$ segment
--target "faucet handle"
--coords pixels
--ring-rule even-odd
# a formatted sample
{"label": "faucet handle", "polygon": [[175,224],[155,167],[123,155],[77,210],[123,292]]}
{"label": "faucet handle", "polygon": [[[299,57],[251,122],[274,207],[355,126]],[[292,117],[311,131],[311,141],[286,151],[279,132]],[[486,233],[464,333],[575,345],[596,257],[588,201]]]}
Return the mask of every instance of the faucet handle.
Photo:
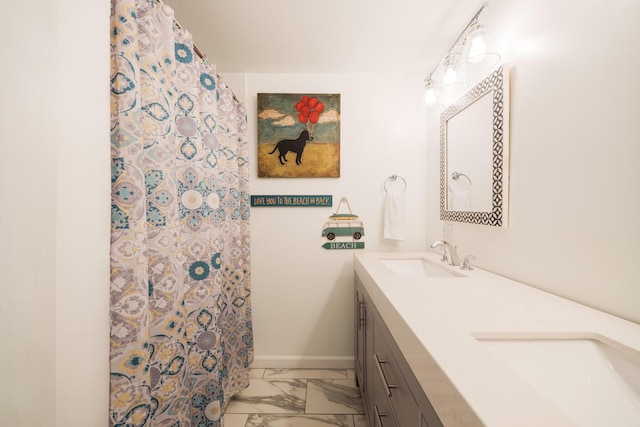
{"label": "faucet handle", "polygon": [[462,265],[460,268],[463,270],[473,270],[473,268],[470,263],[470,260],[475,260],[477,256],[473,255],[467,255],[464,260]]}

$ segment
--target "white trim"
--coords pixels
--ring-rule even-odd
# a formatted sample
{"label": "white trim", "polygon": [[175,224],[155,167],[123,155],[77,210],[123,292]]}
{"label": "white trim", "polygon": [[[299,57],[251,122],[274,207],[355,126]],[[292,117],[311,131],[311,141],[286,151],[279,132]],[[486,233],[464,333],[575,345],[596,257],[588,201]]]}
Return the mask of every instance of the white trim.
{"label": "white trim", "polygon": [[317,369],[350,369],[354,368],[354,358],[351,356],[302,356],[280,355],[272,355],[268,356],[255,356],[254,361],[249,368],[294,368]]}

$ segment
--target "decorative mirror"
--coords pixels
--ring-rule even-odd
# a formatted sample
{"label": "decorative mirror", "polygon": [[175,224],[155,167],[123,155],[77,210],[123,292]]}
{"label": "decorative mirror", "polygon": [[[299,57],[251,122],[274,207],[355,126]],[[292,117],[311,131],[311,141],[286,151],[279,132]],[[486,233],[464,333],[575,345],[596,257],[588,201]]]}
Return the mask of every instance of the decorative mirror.
{"label": "decorative mirror", "polygon": [[508,66],[504,64],[463,95],[458,101],[445,109],[440,118],[440,219],[446,221],[461,222],[504,227],[508,226],[508,195],[509,111],[508,107],[509,93]]}

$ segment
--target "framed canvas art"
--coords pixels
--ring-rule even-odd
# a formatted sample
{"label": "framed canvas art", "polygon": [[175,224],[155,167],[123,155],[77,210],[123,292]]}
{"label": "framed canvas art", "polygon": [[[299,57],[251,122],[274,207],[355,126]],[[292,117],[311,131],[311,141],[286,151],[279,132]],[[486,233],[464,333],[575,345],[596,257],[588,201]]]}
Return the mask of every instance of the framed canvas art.
{"label": "framed canvas art", "polygon": [[258,177],[340,177],[340,94],[268,94],[258,93],[257,98],[258,169]]}

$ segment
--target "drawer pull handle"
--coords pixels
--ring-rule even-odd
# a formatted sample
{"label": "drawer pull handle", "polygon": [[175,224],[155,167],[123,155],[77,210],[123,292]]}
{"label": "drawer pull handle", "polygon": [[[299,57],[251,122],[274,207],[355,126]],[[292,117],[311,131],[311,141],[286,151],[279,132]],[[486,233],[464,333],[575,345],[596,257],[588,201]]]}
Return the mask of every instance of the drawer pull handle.
{"label": "drawer pull handle", "polygon": [[384,372],[383,372],[381,364],[386,363],[385,361],[379,358],[377,354],[373,354],[376,362],[376,367],[379,375],[385,388],[387,396],[390,397],[392,396],[391,389],[393,389],[397,387],[397,386],[393,384],[389,384],[386,379]]}
{"label": "drawer pull handle", "polygon": [[377,423],[380,427],[384,427],[381,418],[387,416],[386,414],[382,414],[380,413],[377,405],[374,405],[374,411],[377,422]]}
{"label": "drawer pull handle", "polygon": [[363,302],[359,302],[359,319],[358,328],[361,329],[365,324],[365,316],[364,312],[365,308],[365,303]]}

